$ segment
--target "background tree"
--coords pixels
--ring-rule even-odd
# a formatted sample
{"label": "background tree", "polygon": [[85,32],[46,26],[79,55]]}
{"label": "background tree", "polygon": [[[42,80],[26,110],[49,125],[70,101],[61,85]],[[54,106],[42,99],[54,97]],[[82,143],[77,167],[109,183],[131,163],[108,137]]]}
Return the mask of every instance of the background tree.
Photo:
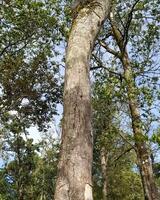
{"label": "background tree", "polygon": [[[120,79],[125,82],[125,90],[128,96],[127,99],[129,107],[131,114],[132,126],[135,139],[136,152],[137,152],[138,165],[140,169],[144,191],[145,197],[147,199],[158,199],[157,190],[154,181],[152,167],[148,145],[146,139],[148,130],[144,130],[143,126],[146,125],[145,128],[150,126],[147,119],[145,124],[143,120],[145,113],[152,113],[148,111],[151,111],[153,104],[152,98],[155,97],[153,91],[146,87],[145,82],[143,82],[143,86],[141,85],[139,76],[146,70],[150,71],[147,67],[147,63],[153,67],[154,67],[155,63],[154,59],[157,55],[157,46],[155,41],[158,41],[157,32],[158,19],[153,17],[153,20],[145,21],[145,27],[143,26],[144,22],[144,18],[140,16],[145,15],[144,10],[148,14],[147,18],[151,18],[156,13],[156,2],[148,7],[148,1],[144,2],[138,1],[132,2],[132,4],[128,4],[124,1],[119,3],[115,3],[115,7],[111,13],[108,24],[106,24],[106,27],[110,27],[110,31],[102,36],[98,42],[101,47],[105,49],[108,53],[112,54],[116,68],[119,72],[118,73],[112,70],[112,73],[119,75]],[[143,72],[137,73],[135,66],[143,66]],[[133,33],[131,32],[135,30],[135,24],[140,23],[142,25]],[[140,30],[143,35],[144,39],[138,36]],[[145,48],[140,49],[139,43],[142,43]],[[101,67],[105,68],[101,59],[100,63]],[[144,110],[140,108],[142,104],[146,106]],[[137,22],[135,17],[140,17],[140,21]],[[150,31],[154,26],[154,30],[152,33],[152,37]],[[134,53],[135,52],[140,56],[136,57]],[[130,51],[127,50],[127,44],[129,47]],[[118,65],[123,67],[118,69]],[[152,9],[155,11],[153,15]],[[155,118],[152,118],[152,123]],[[153,81],[154,77],[151,76]],[[110,62],[107,59],[108,64]],[[110,61],[111,66],[113,64]],[[145,68],[144,64],[145,62],[146,68]],[[113,47],[108,46],[109,44]],[[143,33],[143,28],[145,30]],[[136,38],[136,34],[138,35]]]}
{"label": "background tree", "polygon": [[19,199],[30,199],[41,200],[52,199],[54,192],[55,186],[54,188],[57,171],[57,165],[59,149],[59,142],[51,136],[49,136],[45,132],[43,139],[38,144],[34,144],[32,139],[24,139],[19,133],[15,133],[17,137],[13,136],[7,141],[3,147],[8,149],[5,149],[6,153],[12,153],[12,157],[10,157],[11,161],[8,161],[5,165],[0,171],[1,177],[0,176],[1,195],[0,197],[7,200],[12,199],[14,200]]}
{"label": "background tree", "polygon": [[143,192],[139,174],[135,171],[137,170],[135,166],[136,161],[134,149],[134,144],[132,139],[129,133],[124,133],[119,124],[121,118],[116,119],[120,112],[119,95],[116,91],[117,83],[118,82],[117,77],[109,76],[103,76],[99,73],[96,73],[96,80],[93,86],[93,109],[94,113],[93,117],[94,143],[94,156],[93,169],[94,191],[95,199],[143,199]]}
{"label": "background tree", "polygon": [[[38,127],[40,131],[47,131],[51,121],[53,121],[54,115],[57,114],[56,109],[57,103],[61,102],[61,78],[59,74],[59,52],[55,49],[60,43],[62,37],[61,33],[62,25],[59,18],[62,10],[58,1],[22,1],[11,1],[2,1],[0,12],[0,37],[1,41],[0,48],[0,96],[0,127],[1,149],[1,156],[6,155],[10,159],[4,163],[6,165],[2,170],[2,183],[8,187],[2,192],[3,198],[10,199],[37,199],[37,197],[32,195],[35,190],[40,195],[37,188],[32,183],[38,184],[38,174],[34,179],[34,174],[37,168],[39,162],[43,163],[44,170],[53,175],[56,169],[50,168],[50,172],[47,171],[47,163],[38,160],[44,160],[37,153],[37,145],[33,144],[33,141],[28,138],[28,128],[34,125]],[[50,186],[53,190],[48,195],[53,196],[54,184]],[[47,199],[46,192],[41,196]],[[50,183],[54,181],[55,177],[53,176]],[[44,182],[47,181],[45,175]],[[48,183],[46,187],[50,188]],[[54,151],[53,156],[54,159]]]}

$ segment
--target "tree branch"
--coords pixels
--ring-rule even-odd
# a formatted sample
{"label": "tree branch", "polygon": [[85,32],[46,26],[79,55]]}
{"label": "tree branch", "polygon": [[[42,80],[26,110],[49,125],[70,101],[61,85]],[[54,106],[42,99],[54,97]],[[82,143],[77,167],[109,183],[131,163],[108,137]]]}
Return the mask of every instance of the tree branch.
{"label": "tree branch", "polygon": [[117,73],[115,72],[110,70],[105,66],[104,65],[98,57],[94,54],[92,54],[92,55],[96,61],[98,66],[90,68],[90,70],[92,70],[101,69],[101,68],[106,70],[110,73],[115,75],[118,76],[119,80],[122,82],[123,77],[121,73]]}
{"label": "tree branch", "polygon": [[128,140],[120,131],[119,134],[123,140],[127,142],[135,151],[137,151],[136,147],[128,141]]}
{"label": "tree branch", "polygon": [[130,147],[130,148],[126,150],[115,159],[114,159],[113,163],[120,159],[122,156],[129,152],[134,148],[132,147]]}
{"label": "tree branch", "polygon": [[121,54],[118,52],[117,52],[109,47],[108,46],[106,43],[101,40],[98,40],[98,42],[100,45],[101,46],[105,49],[106,49],[106,51],[110,53],[120,59],[121,59]]}
{"label": "tree branch", "polygon": [[18,45],[22,43],[20,42],[24,42],[24,45],[20,48],[14,51],[17,52],[21,50],[26,47],[28,43],[27,44],[27,40],[30,40],[31,38],[35,33],[33,32],[34,33],[30,34],[27,36],[19,40],[14,42],[15,43],[11,43],[9,42],[7,46],[4,47],[0,53],[0,57],[2,57],[5,52],[7,52],[8,48],[10,48],[16,45]]}
{"label": "tree branch", "polygon": [[114,17],[114,13],[112,12],[110,12],[110,16],[109,17],[112,28],[113,34],[118,46],[120,50],[122,55],[121,56],[122,58],[124,51],[123,47],[124,41],[123,34],[120,29],[119,29],[115,19]]}
{"label": "tree branch", "polygon": [[109,17],[110,21],[113,31],[114,36],[116,40],[122,54],[125,52],[125,49],[128,42],[128,38],[129,30],[133,16],[134,9],[137,4],[140,0],[136,0],[132,7],[131,8],[130,12],[129,12],[127,21],[125,26],[123,26],[124,28],[124,33],[120,32],[122,31],[118,28],[118,26],[114,17],[114,13],[112,12],[110,12],[110,16]]}
{"label": "tree branch", "polygon": [[134,9],[137,4],[140,0],[136,0],[132,7],[131,8],[130,13],[128,15],[128,19],[125,26],[124,31],[123,37],[124,43],[123,48],[124,50],[128,42],[129,29],[131,24],[132,18],[133,20],[133,15]]}

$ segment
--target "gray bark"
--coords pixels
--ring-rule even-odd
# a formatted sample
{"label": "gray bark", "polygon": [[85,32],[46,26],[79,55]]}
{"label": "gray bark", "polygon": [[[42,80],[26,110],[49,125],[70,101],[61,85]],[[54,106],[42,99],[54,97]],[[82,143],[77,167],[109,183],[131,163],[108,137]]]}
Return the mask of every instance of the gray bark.
{"label": "gray bark", "polygon": [[106,152],[105,147],[102,147],[101,152],[101,166],[102,174],[103,182],[103,186],[102,190],[103,194],[102,193],[103,197],[103,200],[107,200],[107,196],[108,188],[107,190],[108,182],[107,168],[108,166],[108,154]]}
{"label": "gray bark", "polygon": [[152,163],[151,165],[150,155],[148,151],[147,145],[145,140],[143,131],[142,127],[142,123],[140,115],[138,101],[137,102],[138,97],[136,92],[137,90],[132,70],[132,66],[130,62],[127,50],[123,45],[123,37],[121,33],[117,27],[116,23],[114,19],[114,15],[113,12],[110,16],[110,18],[112,26],[113,34],[121,53],[120,53],[119,57],[122,63],[124,71],[124,78],[126,82],[127,93],[128,97],[128,101],[131,114],[132,125],[135,142],[136,151],[138,163],[139,168],[143,186],[145,200],[158,200],[159,198],[153,174]]}
{"label": "gray bark", "polygon": [[154,178],[153,173],[152,165],[146,142],[145,141],[140,114],[138,107],[136,88],[133,77],[131,65],[129,61],[128,55],[129,54],[125,53],[122,59],[122,61],[124,69],[124,77],[126,81],[127,85],[129,103],[132,119],[132,126],[135,140],[135,144],[137,151],[136,150],[137,156],[138,164],[140,171],[143,187],[144,192],[145,200],[159,200],[158,193]]}
{"label": "gray bark", "polygon": [[64,114],[62,132],[62,142],[61,146],[60,159],[58,167],[58,176],[56,184],[55,196],[54,200],[92,200],[92,181],[91,179],[92,175],[91,171],[92,167],[92,149],[91,118],[91,102],[90,91],[89,68],[90,57],[96,37],[101,27],[109,12],[109,0],[98,0],[93,2],[80,10],[77,16],[74,20],[72,26],[69,38],[66,56],[66,69],[65,76],[64,99]]}

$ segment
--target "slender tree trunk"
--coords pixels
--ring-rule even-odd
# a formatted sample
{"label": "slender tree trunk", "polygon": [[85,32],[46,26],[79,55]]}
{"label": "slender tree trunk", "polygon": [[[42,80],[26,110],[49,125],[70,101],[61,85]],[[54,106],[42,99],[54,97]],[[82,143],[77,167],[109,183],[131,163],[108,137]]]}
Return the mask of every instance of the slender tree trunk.
{"label": "slender tree trunk", "polygon": [[144,135],[142,127],[142,123],[140,115],[138,103],[137,99],[138,99],[135,81],[133,76],[132,67],[128,56],[127,49],[123,46],[124,44],[123,37],[117,27],[115,22],[113,12],[110,17],[114,37],[121,52],[119,56],[120,59],[122,63],[124,71],[124,78],[126,82],[127,92],[128,96],[129,106],[131,114],[132,121],[132,125],[135,141],[136,150],[137,158],[141,176],[143,187],[144,192],[145,200],[159,200],[157,188],[154,179],[152,165],[149,152],[146,144]]}
{"label": "slender tree trunk", "polygon": [[101,168],[102,172],[103,184],[102,193],[103,191],[103,200],[107,200],[107,192],[108,178],[107,173],[108,159],[108,154],[106,152],[104,146],[101,151]]}
{"label": "slender tree trunk", "polygon": [[147,148],[144,135],[143,133],[142,124],[140,117],[140,112],[139,112],[137,99],[136,88],[135,83],[133,77],[132,70],[127,53],[126,52],[122,58],[122,61],[124,69],[124,77],[126,81],[127,85],[129,103],[132,119],[132,126],[134,134],[135,141],[135,145],[137,150],[137,158],[141,176],[144,191],[145,199],[148,200],[158,200],[158,193],[153,175],[152,163],[151,162],[150,155]]}
{"label": "slender tree trunk", "polygon": [[98,0],[91,3],[87,6],[81,9],[73,22],[68,43],[66,58],[65,86],[64,89],[64,115],[62,133],[62,142],[61,146],[60,159],[58,167],[59,171],[56,185],[55,196],[54,200],[92,200],[92,182],[91,178],[92,174],[91,172],[92,166],[92,149],[91,118],[91,101],[90,92],[89,69],[90,58],[96,37],[101,27],[109,12],[109,0]]}
{"label": "slender tree trunk", "polygon": [[16,151],[16,157],[17,155],[16,164],[17,164],[16,169],[16,182],[17,198],[19,200],[23,200],[24,198],[24,189],[22,177],[22,162],[20,152],[20,141],[19,134],[16,134],[16,144],[17,142]]}

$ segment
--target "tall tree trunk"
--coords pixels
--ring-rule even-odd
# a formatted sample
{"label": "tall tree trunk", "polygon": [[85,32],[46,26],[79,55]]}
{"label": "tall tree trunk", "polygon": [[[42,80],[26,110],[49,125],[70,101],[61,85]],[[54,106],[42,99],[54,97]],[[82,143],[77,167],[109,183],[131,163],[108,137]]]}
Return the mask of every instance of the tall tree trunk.
{"label": "tall tree trunk", "polygon": [[143,187],[144,192],[145,200],[159,200],[157,188],[155,183],[151,161],[149,152],[148,151],[142,127],[142,123],[140,115],[138,103],[137,99],[138,99],[136,86],[132,70],[132,68],[128,55],[127,50],[124,46],[124,44],[123,37],[116,24],[113,13],[111,13],[110,18],[111,21],[113,34],[119,48],[121,52],[122,53],[118,55],[122,63],[124,71],[124,78],[126,82],[127,93],[128,97],[129,106],[131,114],[133,132],[135,140],[136,151],[138,163],[140,171]]}
{"label": "tall tree trunk", "polygon": [[107,200],[107,192],[108,178],[107,173],[108,159],[108,154],[106,152],[105,147],[102,147],[101,152],[101,168],[102,172],[103,186],[102,190],[103,194],[103,200]]}
{"label": "tall tree trunk", "polygon": [[139,112],[137,99],[136,88],[135,83],[133,77],[132,70],[127,53],[125,52],[124,57],[123,55],[122,60],[124,71],[124,77],[126,81],[127,85],[128,96],[129,104],[130,109],[132,118],[132,126],[135,140],[135,144],[137,151],[137,158],[141,176],[144,191],[145,199],[148,200],[158,200],[158,193],[155,182],[153,174],[152,164],[151,162],[150,155],[147,148],[144,135],[143,133],[142,124],[140,116],[140,112]]}
{"label": "tall tree trunk", "polygon": [[109,12],[109,0],[99,0],[92,2],[80,10],[77,16],[73,21],[69,39],[66,57],[65,88],[64,86],[64,113],[62,133],[62,142],[61,146],[60,159],[58,167],[59,170],[55,193],[55,200],[92,200],[92,182],[91,178],[92,174],[91,172],[92,166],[92,149],[91,118],[91,102],[90,91],[89,68],[90,57],[96,37],[101,27]]}

